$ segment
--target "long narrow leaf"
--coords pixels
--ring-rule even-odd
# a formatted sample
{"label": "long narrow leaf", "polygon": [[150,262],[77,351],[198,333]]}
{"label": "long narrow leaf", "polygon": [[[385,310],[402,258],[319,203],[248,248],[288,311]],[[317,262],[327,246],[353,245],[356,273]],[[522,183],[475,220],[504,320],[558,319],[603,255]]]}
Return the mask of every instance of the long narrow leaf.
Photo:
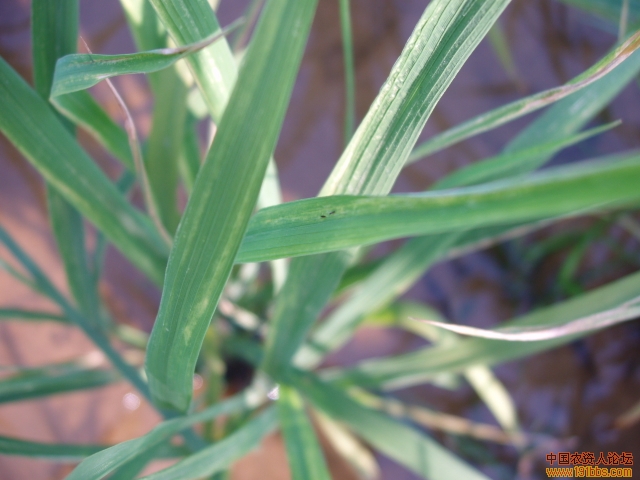
{"label": "long narrow leaf", "polygon": [[[148,74],[148,79],[155,100],[152,117],[152,124],[146,146],[144,168],[149,187],[149,197],[164,229],[173,236],[179,220],[177,205],[178,163],[183,145],[183,137],[187,116],[188,82],[178,72],[177,65]],[[121,0],[129,26],[139,51],[163,49],[168,46],[168,37],[152,7],[148,0]]]}
{"label": "long narrow leaf", "polygon": [[[231,50],[224,39],[187,58],[194,77],[212,118],[216,122],[220,120],[228,102],[231,91],[235,84],[237,77],[237,66]],[[215,14],[206,0],[150,0],[158,15],[173,38],[177,43],[182,45],[198,41],[207,36],[221,31]],[[276,176],[266,175],[264,182],[268,189],[277,192],[276,198],[281,198],[279,184]],[[199,165],[191,162],[189,166],[190,183],[194,181]],[[275,163],[271,158],[269,169],[276,170]],[[143,15],[149,14],[145,11]]]}
{"label": "long narrow leaf", "polygon": [[519,174],[525,171],[534,170],[540,165],[540,158],[547,158],[560,150],[618,126],[622,122],[612,122],[612,123],[557,140],[556,139],[527,148],[516,150],[511,150],[493,157],[469,165],[453,172],[434,184],[430,189],[443,189],[478,184]]}
{"label": "long narrow leaf", "polygon": [[329,474],[323,454],[318,442],[313,428],[304,410],[304,404],[302,398],[295,389],[286,385],[280,385],[277,406],[281,426],[287,451],[287,455],[290,467],[292,478],[303,480],[322,480],[331,478]]}
{"label": "long narrow leaf", "polygon": [[74,391],[94,388],[106,385],[120,379],[114,372],[101,369],[91,369],[83,368],[73,365],[62,365],[38,369],[24,371],[10,377],[0,380],[0,403],[20,401]]}
{"label": "long narrow leaf", "polygon": [[108,447],[107,445],[83,445],[35,442],[14,438],[4,436],[0,436],[0,453],[4,455],[13,455],[54,460],[60,462],[71,462],[78,461],[84,458]]}
{"label": "long narrow leaf", "polygon": [[145,165],[149,180],[152,197],[164,227],[171,233],[175,232],[179,219],[177,199],[178,175],[178,160],[181,150],[187,112],[186,106],[187,88],[175,70],[171,69],[156,73],[158,84],[156,91],[156,104],[154,108],[152,128],[147,145]]}
{"label": "long narrow leaf", "polygon": [[[224,39],[187,58],[196,82],[213,120],[218,122],[222,116],[237,78],[237,66],[231,50]],[[197,41],[220,30],[215,14],[206,0],[150,0],[158,15],[175,41],[182,45]],[[275,161],[271,158],[258,201],[259,209],[282,202]],[[200,166],[199,157],[192,137],[188,140],[191,148],[189,154],[183,158],[189,161],[181,167],[187,188],[190,192]],[[134,8],[130,6],[126,9],[131,17],[136,16],[138,24],[150,15],[146,10],[146,1]],[[272,266],[277,287],[283,283],[286,272],[286,264],[275,262]],[[252,11],[258,12],[258,2],[252,6]],[[126,0],[125,4],[135,4],[138,0]],[[242,30],[248,30],[247,24],[254,22],[250,19]],[[191,107],[192,114],[199,117]]]}
{"label": "long narrow leaf", "polygon": [[129,170],[133,171],[134,167],[127,135],[123,128],[111,119],[105,111],[87,91],[79,91],[69,94],[54,98],[52,102],[59,111],[77,125],[85,130],[113,155],[123,163]]}
{"label": "long narrow leaf", "polygon": [[[186,58],[188,62],[213,119],[217,121],[221,119],[237,77],[237,71],[235,60],[226,40],[221,40]],[[149,0],[168,31],[178,45],[186,45],[198,42],[207,37],[220,32],[220,27],[216,17],[207,0]]]}
{"label": "long narrow leaf", "polygon": [[0,311],[0,321],[7,320],[36,321],[53,321],[68,324],[69,321],[66,317],[46,312],[6,308],[2,308]]}
{"label": "long narrow leaf", "polygon": [[232,267],[251,213],[255,205],[267,165],[278,136],[315,9],[316,0],[271,0],[266,6],[245,58],[237,84],[206,161],[202,167],[176,236],[169,263],[158,316],[151,335],[146,360],[146,369],[155,401],[164,408],[186,411],[191,401],[193,372],[204,336]]}
{"label": "long narrow leaf", "polygon": [[58,190],[67,200],[92,222],[135,264],[153,280],[159,283],[162,281],[167,248],[146,217],[133,208],[79,146],[56,118],[54,113],[44,101],[38,97],[4,60],[0,59],[0,129],[38,170],[52,186]]}
{"label": "long narrow leaf", "polygon": [[221,416],[237,413],[258,405],[264,399],[254,393],[244,392],[208,408],[196,414],[165,421],[143,436],[113,446],[96,453],[82,461],[69,476],[67,480],[96,480],[100,479],[134,459],[156,448],[172,438],[176,434],[198,423],[209,421]]}
{"label": "long narrow leaf", "polygon": [[381,197],[335,196],[303,200],[262,210],[253,218],[238,256],[240,262],[258,261],[295,255],[305,255],[375,243],[399,237],[461,231],[570,214],[577,214],[596,209],[609,209],[638,202],[640,198],[637,182],[640,174],[640,157],[632,154],[631,158],[616,162],[587,162],[545,170],[529,177],[497,181],[489,184],[427,193]]}
{"label": "long narrow leaf", "polygon": [[634,319],[640,316],[640,296],[614,308],[571,321],[567,323],[550,327],[542,325],[526,327],[508,327],[490,330],[468,326],[446,323],[425,319],[419,320],[434,326],[467,336],[517,342],[528,342],[552,339],[595,331],[622,322]]}
{"label": "long narrow leaf", "polygon": [[57,62],[50,96],[55,97],[90,88],[106,78],[127,74],[156,72],[172,65],[179,60],[210,45],[225,36],[229,29],[215,33],[200,41],[184,46],[160,49],[146,52],[140,52],[131,54],[115,55],[79,54],[68,55],[62,58]]}
{"label": "long narrow leaf", "polygon": [[[598,113],[640,70],[640,55],[636,54],[600,80],[558,102],[540,116],[507,145],[502,155],[475,163],[454,172],[433,186],[432,188],[455,187],[465,183],[474,183],[526,172],[537,168],[548,160],[560,145],[589,133],[574,134]],[[323,350],[327,353],[342,344],[358,325],[358,298],[362,299],[361,306],[366,309],[370,305],[380,305],[374,299],[390,301],[389,294],[393,291],[401,292],[416,281],[428,267],[438,259],[439,255],[429,255],[424,252],[432,252],[447,243],[454,249],[442,257],[458,256],[471,249],[484,248],[493,242],[504,239],[508,232],[523,234],[531,227],[493,227],[488,229],[475,230],[460,236],[453,243],[445,238],[429,237],[420,237],[409,240],[403,247],[388,258],[354,298],[336,310],[321,326],[312,340],[312,347],[305,349],[307,355],[313,355],[310,348],[316,349],[316,354]],[[376,287],[376,282],[387,287],[386,292]],[[503,165],[505,161],[510,165]]]}
{"label": "long narrow leaf", "polygon": [[458,237],[454,235],[433,236],[420,240],[420,248],[416,248],[415,242],[408,242],[386,259],[384,263],[362,282],[351,296],[331,313],[318,327],[307,344],[303,346],[295,357],[296,365],[307,367],[316,366],[325,355],[342,345],[350,338],[364,316],[380,308],[401,294],[413,284],[417,278],[421,276],[426,268],[444,255]]}
{"label": "long narrow leaf", "polygon": [[[429,4],[383,87],[321,191],[321,195],[344,194],[384,195],[389,192],[435,105],[471,53],[509,2],[505,0],[435,0]],[[288,364],[303,340],[312,323],[320,313],[352,258],[350,252],[338,252],[333,254],[293,260],[286,283],[277,301],[268,338],[264,369],[273,374]],[[333,209],[317,213],[318,219],[325,220]]]}
{"label": "long narrow leaf", "polygon": [[636,32],[630,39],[615,49],[592,67],[573,79],[565,85],[541,92],[490,111],[473,118],[444,132],[416,147],[409,157],[407,165],[424,157],[470,137],[497,127],[503,124],[551,104],[577,91],[590,85],[603,77],[620,65],[640,47],[640,32]]}
{"label": "long narrow leaf", "polygon": [[166,469],[151,475],[142,478],[146,480],[186,480],[202,478],[227,469],[231,464],[258,446],[263,437],[276,427],[276,413],[274,409],[269,409],[257,417],[246,423],[239,429],[226,438],[194,454]]}
{"label": "long narrow leaf", "polygon": [[[352,382],[362,386],[387,389],[402,388],[426,381],[435,374],[443,372],[458,372],[476,364],[493,365],[525,357],[567,343],[587,334],[587,331],[576,334],[547,340],[527,342],[512,342],[479,338],[463,339],[452,346],[441,346],[423,349],[396,357],[377,359],[363,362],[353,368],[343,372],[326,372],[327,377],[348,382]],[[509,327],[554,326],[565,324],[573,320],[617,308],[623,304],[637,298],[639,291],[640,273],[636,273],[585,294],[546,308],[535,311],[504,324]]]}
{"label": "long narrow leaf", "polygon": [[145,397],[149,398],[147,384],[142,379],[135,368],[128,364],[111,344],[102,330],[93,322],[83,316],[77,309],[73,308],[68,301],[56,288],[44,273],[36,264],[20,247],[0,224],[0,243],[4,244],[7,248],[22,265],[32,278],[27,280],[41,293],[45,295],[58,304],[63,314],[73,324],[80,327],[83,331],[106,356],[117,370],[139,390]]}
{"label": "long narrow leaf", "polygon": [[320,409],[335,419],[343,423],[383,453],[427,480],[474,479],[486,479],[486,476],[472,467],[430,438],[414,428],[397,421],[384,414],[364,406],[347,396],[343,390],[319,380],[310,373],[293,373],[294,385],[301,391]]}
{"label": "long narrow leaf", "polygon": [[[624,0],[617,1],[605,0],[559,0],[562,2],[602,18],[616,25],[618,24],[621,16],[621,11]],[[632,1],[628,3],[629,11],[629,19],[632,24],[640,21],[640,4]]]}
{"label": "long narrow leaf", "polygon": [[[80,309],[88,320],[96,324],[100,323],[100,303],[97,291],[97,286],[89,269],[83,221],[78,211],[71,205],[54,189],[48,186],[47,195],[50,218],[55,238],[61,255],[69,287]],[[51,90],[55,65],[58,57],[74,52],[77,41],[79,11],[78,0],[65,2],[59,6],[45,0],[35,0],[32,5],[32,44],[34,60],[34,82],[36,90],[43,99],[47,99]],[[63,120],[63,123],[72,134],[74,127]]]}
{"label": "long narrow leaf", "polygon": [[355,115],[356,111],[355,94],[355,67],[352,32],[350,4],[350,0],[340,0],[340,20],[343,50],[343,62],[345,74],[345,101],[344,130],[343,134],[345,146],[348,144],[355,129]]}
{"label": "long narrow leaf", "polygon": [[83,317],[95,325],[101,325],[103,321],[101,314],[101,304],[98,292],[97,279],[90,269],[88,255],[85,240],[85,231],[82,216],[62,196],[52,189],[48,189],[48,202],[50,214],[50,219],[60,254],[62,258],[69,286],[79,310],[83,313]]}
{"label": "long narrow leaf", "polygon": [[[76,462],[110,447],[106,445],[51,443],[36,442],[4,436],[0,436],[0,454],[51,460],[58,462]],[[184,448],[178,447],[165,443],[156,451],[156,458],[174,458],[184,456],[186,452]]]}

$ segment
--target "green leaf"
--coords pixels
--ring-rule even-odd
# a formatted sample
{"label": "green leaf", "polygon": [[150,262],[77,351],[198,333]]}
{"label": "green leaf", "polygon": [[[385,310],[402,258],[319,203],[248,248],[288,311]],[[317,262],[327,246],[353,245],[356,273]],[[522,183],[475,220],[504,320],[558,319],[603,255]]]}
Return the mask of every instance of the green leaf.
{"label": "green leaf", "polygon": [[473,479],[487,479],[486,476],[472,467],[417,429],[395,420],[384,414],[362,405],[346,395],[343,390],[320,380],[311,373],[291,372],[292,380],[297,389],[303,392],[315,406],[337,420],[345,424],[378,450],[418,475],[430,480]]}
{"label": "green leaf", "polygon": [[518,84],[519,81],[517,69],[511,50],[508,39],[501,25],[497,21],[488,32],[488,39],[502,67],[508,76],[510,80]]}
{"label": "green leaf", "polygon": [[155,401],[163,408],[187,411],[192,393],[192,376],[205,333],[232,267],[252,211],[255,205],[268,162],[276,143],[315,9],[316,0],[271,0],[265,7],[251,44],[246,54],[237,84],[206,160],[201,169],[175,238],[168,266],[159,313],[150,338],[146,361],[146,371]]}
{"label": "green leaf", "polygon": [[[480,1],[476,0],[435,0],[429,4],[380,92],[321,191],[321,195],[350,194],[383,195],[388,194],[432,110],[465,61],[509,2],[505,0]],[[287,281],[277,300],[267,342],[264,370],[274,375],[289,363],[313,322],[329,299],[352,258],[351,252],[338,252],[333,254],[292,260]],[[333,209],[317,213],[317,219],[325,220]],[[250,249],[246,243],[239,257]],[[283,255],[290,256],[296,253],[283,251]]]}
{"label": "green leaf", "polygon": [[372,313],[403,293],[424,273],[425,269],[446,253],[458,236],[448,234],[415,239],[406,243],[392,254],[358,286],[350,297],[329,314],[312,335],[310,340],[300,349],[295,358],[295,365],[309,367],[317,365],[326,354],[341,346],[351,337],[365,315]]}
{"label": "green leaf", "polygon": [[131,171],[135,171],[127,135],[124,129],[114,122],[104,110],[87,91],[80,91],[70,94],[57,97],[52,100],[53,105],[67,118],[86,131],[108,151],[124,164]]}
{"label": "green leaf", "polygon": [[[184,132],[187,127],[187,104],[188,88],[186,80],[179,73],[176,65],[148,75],[149,82],[155,98],[151,129],[146,147],[145,169],[149,183],[150,199],[165,230],[174,235],[179,219],[179,215],[177,206],[178,164],[184,144]],[[166,32],[148,0],[120,0],[139,51],[165,48],[169,45]]]}
{"label": "green leaf", "polygon": [[158,453],[162,445],[157,446],[148,450],[132,459],[117,469],[110,477],[111,479],[124,480],[135,480],[145,468],[147,464],[158,457]]}
{"label": "green leaf", "polygon": [[101,329],[70,305],[66,299],[56,288],[30,257],[26,254],[0,224],[0,243],[4,244],[30,275],[32,279],[25,279],[28,284],[57,303],[65,317],[72,323],[80,328],[106,356],[115,368],[140,391],[145,398],[149,398],[147,385],[142,379],[136,369],[127,363],[113,347]]}
{"label": "green leaf", "polygon": [[149,219],[132,207],[123,196],[79,146],[58,120],[45,101],[38,97],[4,60],[0,59],[0,129],[34,166],[50,185],[57,189],[63,197],[106,234],[118,249],[153,280],[162,283],[166,254],[166,246],[153,227]]}
{"label": "green leaf", "polygon": [[323,453],[316,437],[314,429],[305,412],[303,400],[296,390],[286,385],[280,385],[277,407],[292,477],[297,480],[322,480],[331,478],[327,468]]}
{"label": "green leaf", "polygon": [[46,312],[6,308],[2,308],[0,311],[0,320],[10,320],[33,321],[53,321],[67,324],[70,322],[66,317]]}
{"label": "green leaf", "polygon": [[567,323],[549,327],[543,324],[532,326],[507,327],[490,330],[462,325],[444,323],[426,319],[419,320],[434,326],[467,336],[516,342],[528,342],[560,338],[583,333],[589,333],[622,322],[635,319],[640,315],[640,296],[613,308],[573,320]]}
{"label": "green leaf", "polygon": [[52,444],[28,441],[4,436],[0,436],[0,453],[4,455],[13,455],[54,460],[61,462],[75,462],[95,453],[108,447],[107,445],[86,445],[64,444]]}
{"label": "green leaf", "polygon": [[[97,286],[89,269],[88,260],[85,244],[85,233],[82,218],[76,209],[67,202],[57,191],[48,186],[47,194],[49,213],[55,239],[62,258],[70,290],[80,309],[88,320],[96,325],[101,322],[100,311],[100,303],[97,291]],[[34,62],[34,82],[37,91],[43,99],[47,99],[51,90],[53,73],[56,61],[61,56],[75,51],[78,26],[78,1],[69,1],[60,6],[47,1],[35,0],[32,5],[32,42]],[[73,126],[63,121],[68,130],[73,134]]]}
{"label": "green leaf", "polygon": [[[602,18],[617,25],[621,16],[621,8],[624,0],[560,0],[561,2],[572,6]],[[640,21],[640,4],[632,1],[628,2],[629,12],[629,20],[631,24]]]}
{"label": "green leaf", "polygon": [[85,231],[82,216],[55,190],[48,188],[48,202],[50,214],[50,219],[58,248],[62,258],[70,290],[83,317],[96,326],[104,325],[104,319],[101,313],[101,304],[98,292],[98,280],[90,269],[85,241]]}
{"label": "green leaf", "polygon": [[178,174],[178,160],[182,147],[187,111],[186,107],[187,89],[175,70],[170,69],[156,73],[157,85],[155,92],[156,103],[154,107],[152,122],[152,127],[147,143],[145,167],[147,172],[153,201],[156,205],[162,222],[167,231],[174,233],[179,221],[179,216],[177,200]]}
{"label": "green leaf", "polygon": [[570,146],[620,125],[621,121],[617,121],[557,140],[555,139],[531,147],[527,147],[517,150],[510,149],[506,152],[493,157],[484,159],[457,170],[453,172],[434,184],[431,189],[443,189],[478,184],[507,177],[534,170],[540,165],[540,158],[547,158],[564,148]]}
{"label": "green leaf", "polygon": [[[187,57],[192,72],[213,119],[217,121],[221,119],[237,77],[237,70],[235,60],[226,40],[221,40]],[[220,27],[214,13],[207,0],[150,0],[158,15],[177,45],[186,45],[198,42],[207,37],[220,32]]]}
{"label": "green leaf", "polygon": [[188,111],[183,131],[182,146],[180,155],[178,168],[184,185],[189,195],[191,194],[200,166],[201,157],[198,136],[196,131],[198,119]]}
{"label": "green leaf", "polygon": [[240,412],[256,406],[265,398],[247,391],[244,392],[190,416],[177,418],[165,421],[143,436],[107,448],[87,458],[77,466],[75,470],[68,476],[66,480],[95,480],[100,479],[131,461],[155,449],[159,446],[168,441],[176,434],[198,423],[208,421],[224,415],[228,415]]}
{"label": "green leaf", "polygon": [[361,480],[374,480],[380,478],[380,470],[374,454],[370,449],[366,447],[363,441],[358,438],[343,426],[318,410],[315,410],[313,415],[319,428],[323,433],[328,442],[330,442],[337,453],[341,455],[343,459],[351,465]]}
{"label": "green leaf", "polygon": [[433,109],[468,57],[509,2],[505,0],[480,1],[476,0],[459,0],[451,1],[437,0],[429,4],[384,85],[323,188],[320,195],[345,194],[384,194],[388,193]]}
{"label": "green leaf", "polygon": [[75,51],[77,39],[79,16],[78,0],[67,1],[58,5],[57,8],[52,8],[51,2],[37,0],[32,3],[32,44],[34,79],[35,88],[42,97],[47,99],[51,91],[55,67],[57,59]]}
{"label": "green leaf", "polygon": [[[478,338],[462,339],[451,346],[444,345],[431,348],[426,348],[395,357],[378,359],[363,362],[351,369],[342,372],[328,371],[324,374],[333,380],[357,384],[364,387],[390,389],[403,388],[423,382],[439,372],[458,372],[476,364],[493,365],[521,358],[565,344],[587,334],[581,333],[548,340],[528,342],[511,342]],[[526,327],[543,325],[550,326],[565,324],[573,320],[616,308],[638,296],[640,277],[640,273],[636,273],[585,294],[552,306],[543,308],[503,324],[506,327]]]}
{"label": "green leaf", "polygon": [[[282,203],[282,196],[279,179],[277,166],[275,161],[272,157],[269,161],[257,201],[257,209],[260,209],[280,204]],[[270,261],[271,272],[274,290],[274,294],[277,294],[283,286],[288,274],[288,262],[284,259]]]}
{"label": "green leaf", "polygon": [[[149,0],[119,0],[124,11],[128,25],[133,37],[138,51],[144,51],[164,48],[167,44],[167,34],[152,6]],[[158,85],[152,84],[151,86],[154,90]],[[151,83],[156,83],[152,79]]]}
{"label": "green leaf", "polygon": [[[202,95],[189,95],[190,100],[196,97],[205,102],[214,121],[220,121],[237,77],[237,68],[235,60],[226,40],[222,40],[187,58],[191,66],[191,70]],[[206,0],[150,0],[167,29],[178,44],[193,42],[221,30],[214,13]],[[192,128],[187,124],[184,151],[180,167],[187,190],[191,192],[197,174],[200,168],[200,158],[197,141]],[[275,162],[271,158],[258,201],[259,208],[282,202]],[[286,266],[281,262],[272,262],[272,266],[276,288],[281,284],[286,273]],[[142,10],[142,5],[125,8],[134,12],[128,16],[137,18],[138,23],[145,21],[149,14]],[[250,19],[259,12],[260,2],[255,2],[249,7],[252,13],[248,15]],[[193,102],[189,101],[191,114],[200,119],[204,114],[194,107]],[[252,19],[241,28],[240,37],[254,25]],[[125,4],[137,4],[140,0],[126,0]],[[190,118],[187,122],[195,124],[195,118]],[[134,28],[136,32],[140,29]]]}
{"label": "green leaf", "polygon": [[157,101],[153,111],[153,123],[147,144],[146,157],[146,165],[152,197],[164,226],[169,232],[174,233],[177,227],[180,216],[178,212],[178,159],[181,151],[187,111],[186,107],[187,89],[182,80],[174,70],[166,70],[158,73],[158,88],[156,92]]}
{"label": "green leaf", "polygon": [[640,196],[636,180],[640,174],[640,157],[636,154],[622,161],[588,162],[548,169],[526,177],[517,177],[481,185],[450,190],[384,197],[334,196],[301,200],[262,210],[254,216],[238,256],[239,262],[252,262],[289,256],[317,253],[375,243],[399,237],[461,231],[572,214],[579,214],[595,210],[606,210],[639,202]]}
{"label": "green leaf", "polygon": [[[626,63],[624,70],[631,68],[640,60],[640,53],[633,55],[635,51],[640,47],[640,32],[636,32],[631,38],[619,46],[589,69],[584,72],[562,86],[550,89],[524,98],[475,117],[444,132],[439,134],[416,147],[411,154],[407,162],[409,164],[470,137],[497,127],[515,119],[558,101],[592,84],[606,75],[632,56],[636,58]],[[609,100],[603,93],[598,99],[598,105],[606,104]],[[615,75],[623,75],[623,71],[617,71]],[[580,118],[584,115],[581,111],[576,117]],[[541,136],[541,140],[549,140]],[[571,113],[577,114],[578,110]]]}
{"label": "green leaf", "polygon": [[168,468],[148,476],[142,478],[146,480],[186,480],[202,478],[227,469],[232,463],[241,458],[258,446],[264,436],[271,432],[276,427],[276,413],[274,409],[270,408],[257,417],[247,422],[243,426],[227,437],[213,445],[205,448]]}
{"label": "green leaf", "polygon": [[[191,66],[191,70],[203,96],[195,95],[205,101],[212,118],[216,122],[220,120],[229,99],[230,93],[237,79],[237,65],[226,40],[218,42],[187,58]],[[218,31],[220,27],[214,13],[206,0],[150,0],[159,16],[177,44],[193,42]],[[258,203],[260,207],[282,202],[275,163],[271,158]],[[190,142],[189,154],[184,157],[188,161],[182,168],[187,188],[190,192],[200,165],[199,156],[192,137],[185,142]],[[249,8],[252,12],[249,17],[259,11],[260,2],[255,2]],[[240,37],[252,26],[253,21],[248,21],[241,30]],[[200,118],[193,105],[189,108],[195,117]],[[282,265],[274,268],[281,276],[283,269]],[[267,197],[273,194],[266,204],[261,201]],[[135,3],[139,0],[127,0],[127,3]],[[140,14],[140,18],[147,18]]]}
{"label": "green leaf", "polygon": [[17,374],[0,380],[0,403],[12,402],[80,390],[84,390],[104,386],[120,379],[114,372],[101,369],[85,368],[75,364],[63,364],[43,368],[22,370]]}
{"label": "green leaf", "polygon": [[[109,445],[94,445],[64,444],[58,443],[54,444],[30,441],[4,436],[0,436],[0,453],[4,455],[11,455],[45,459],[60,462],[76,462],[81,460],[102,450],[109,448]],[[186,455],[184,449],[167,444],[163,444],[156,453],[156,458],[173,458]]]}
{"label": "green leaf", "polygon": [[350,5],[350,0],[340,0],[340,20],[343,51],[343,60],[345,75],[345,96],[344,135],[344,142],[347,146],[355,129],[355,115],[356,111],[355,94],[355,63],[354,59]]}
{"label": "green leaf", "polygon": [[[486,159],[454,172],[436,184],[434,188],[460,186],[459,182],[472,183],[530,171],[545,163],[555,151],[552,145],[561,145],[573,138],[577,139],[584,134],[573,135],[618,93],[640,70],[640,55],[636,54],[613,72],[580,91],[558,102],[522,131],[505,149],[506,153],[492,159]],[[310,345],[304,347],[298,359],[304,363],[303,356],[310,356],[307,361],[313,362],[311,356],[316,355],[315,362],[320,361],[319,352],[327,353],[345,342],[357,326],[361,317],[358,313],[360,307],[365,314],[367,306],[377,306],[385,300],[390,302],[392,293],[398,295],[410,286],[438,259],[461,255],[472,249],[483,248],[489,244],[516,234],[522,234],[531,228],[540,227],[539,223],[530,226],[518,227],[492,227],[485,229],[474,230],[466,234],[455,233],[458,237],[455,241],[437,236],[412,238],[402,247],[388,258],[354,296],[353,301],[349,300],[333,312],[319,328]],[[546,146],[538,154],[533,154],[541,144]]]}
{"label": "green leaf", "polygon": [[[120,75],[140,73],[151,73],[167,68],[179,60],[210,45],[225,36],[229,29],[225,29],[197,42],[183,46],[171,48],[166,48],[130,54],[114,55],[82,54],[66,55],[57,61],[51,91],[51,98],[90,88],[105,79]],[[234,24],[229,28],[234,28],[238,24]]]}

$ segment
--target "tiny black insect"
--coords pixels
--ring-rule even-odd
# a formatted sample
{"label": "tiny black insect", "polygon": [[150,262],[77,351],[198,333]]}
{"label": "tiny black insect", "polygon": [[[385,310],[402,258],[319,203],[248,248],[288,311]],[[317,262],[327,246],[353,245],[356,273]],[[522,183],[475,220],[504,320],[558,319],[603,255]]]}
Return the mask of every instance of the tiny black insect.
{"label": "tiny black insect", "polygon": [[333,212],[332,210],[329,214],[329,215],[333,215],[335,213],[335,209]]}
{"label": "tiny black insect", "polygon": [[[328,215],[333,215],[335,212],[335,210],[330,212],[329,211]],[[324,219],[325,218],[327,218],[327,215],[321,215],[320,217]]]}
{"label": "tiny black insect", "polygon": [[321,215],[321,218],[326,218],[326,216],[325,215]]}

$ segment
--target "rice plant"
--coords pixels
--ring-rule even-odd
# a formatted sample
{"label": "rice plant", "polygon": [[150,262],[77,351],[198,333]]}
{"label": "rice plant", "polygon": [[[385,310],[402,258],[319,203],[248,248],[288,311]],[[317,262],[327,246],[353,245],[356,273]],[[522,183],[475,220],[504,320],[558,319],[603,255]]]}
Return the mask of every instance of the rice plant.
{"label": "rice plant", "polygon": [[[57,306],[56,312],[1,307],[2,320],[65,323],[82,331],[108,359],[110,368],[97,368],[80,360],[36,369],[17,369],[0,381],[0,402],[18,402],[127,380],[165,419],[145,435],[114,445],[46,444],[23,438],[0,437],[0,453],[78,463],[68,479],[135,478],[155,459],[175,459],[170,466],[141,478],[156,479],[226,478],[231,466],[258,446],[268,433],[281,431],[293,479],[331,478],[316,431],[365,478],[376,477],[375,459],[367,445],[426,479],[484,479],[483,471],[429,436],[421,427],[430,411],[400,402],[390,391],[433,381],[440,375],[460,375],[476,388],[501,425],[490,433],[522,447],[506,391],[484,391],[493,366],[562,345],[640,315],[640,273],[636,272],[598,288],[524,315],[493,330],[451,324],[425,305],[408,312],[399,309],[389,324],[428,339],[431,345],[407,354],[366,360],[349,367],[322,368],[323,359],[346,344],[369,317],[397,301],[433,264],[581,215],[633,213],[640,202],[640,155],[636,150],[540,170],[559,150],[617,126],[618,122],[584,130],[585,125],[640,73],[640,35],[635,8],[617,6],[612,18],[621,18],[619,42],[594,66],[564,84],[491,110],[417,144],[421,133],[434,108],[473,51],[490,31],[496,46],[502,42],[496,22],[510,0],[430,0],[376,98],[356,128],[354,108],[355,77],[349,0],[339,1],[345,64],[345,147],[317,197],[283,203],[274,155],[316,9],[317,0],[253,0],[243,18],[223,29],[207,0],[120,0],[139,52],[119,55],[75,51],[78,43],[78,0],[32,0],[33,87],[2,58],[0,62],[0,129],[45,180],[50,220],[65,272],[69,294],[63,293],[1,225],[0,240],[9,256],[0,267]],[[424,192],[389,194],[403,168],[434,153],[542,108],[549,107],[496,156],[479,160],[444,177]],[[114,323],[98,292],[106,245],[111,245],[162,291],[157,318],[150,334]],[[151,134],[140,139],[126,104],[108,78],[135,73],[146,73],[155,102]],[[90,133],[122,166],[122,176],[115,180],[105,174],[74,138],[77,128]],[[221,359],[234,357],[253,365],[252,383],[230,396]],[[86,90],[100,82],[108,82],[124,113],[124,125],[117,124]],[[411,238],[373,265],[365,265],[367,252],[376,244],[398,238]],[[202,159],[197,147],[196,124],[205,117],[216,125],[214,138]],[[95,247],[87,248],[85,221],[97,229]],[[204,379],[207,394],[194,397],[194,374]],[[133,187],[142,192],[143,208],[135,207],[128,194]],[[123,356],[123,345],[141,353],[137,362]],[[186,208],[179,208],[178,191],[188,192]],[[445,427],[462,434],[454,420]]]}

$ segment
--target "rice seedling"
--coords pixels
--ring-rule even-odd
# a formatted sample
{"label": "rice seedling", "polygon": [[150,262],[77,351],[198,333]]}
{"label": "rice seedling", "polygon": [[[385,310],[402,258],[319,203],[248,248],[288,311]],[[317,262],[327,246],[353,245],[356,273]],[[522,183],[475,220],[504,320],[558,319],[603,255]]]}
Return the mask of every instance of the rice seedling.
{"label": "rice seedling", "polygon": [[[248,454],[272,431],[281,431],[293,479],[331,478],[317,431],[365,478],[376,477],[375,459],[364,443],[425,479],[488,479],[484,472],[428,435],[421,425],[521,446],[530,440],[518,428],[512,402],[490,367],[562,345],[609,326],[636,318],[640,312],[640,273],[633,273],[603,286],[516,318],[494,331],[453,325],[425,306],[395,313],[389,324],[428,339],[431,345],[410,353],[363,361],[349,367],[320,368],[325,357],[347,343],[366,320],[392,305],[434,264],[538,229],[564,219],[593,214],[629,215],[640,204],[640,153],[632,151],[539,170],[557,151],[617,126],[619,122],[582,130],[640,71],[640,38],[636,11],[625,3],[620,22],[620,39],[598,63],[565,84],[524,97],[466,121],[417,145],[427,119],[472,52],[497,22],[510,0],[431,0],[374,101],[356,128],[354,97],[356,89],[349,0],[340,1],[347,99],[344,126],[345,148],[317,197],[282,203],[274,154],[317,6],[317,0],[252,1],[243,20],[222,30],[210,3],[205,0],[120,0],[139,52],[120,55],[77,53],[78,1],[32,1],[34,85],[30,86],[4,59],[0,59],[0,129],[45,180],[50,218],[70,292],[63,293],[1,225],[0,240],[11,258],[0,264],[9,274],[58,306],[58,313],[2,307],[0,319],[30,322],[61,322],[81,330],[110,361],[108,370],[82,360],[32,369],[17,368],[0,382],[0,402],[17,402],[128,381],[165,419],[145,435],[114,445],[46,444],[23,438],[0,437],[0,453],[78,463],[68,479],[135,478],[155,459],[177,459],[173,464],[143,479],[225,478],[234,462]],[[389,194],[404,166],[544,107],[550,107],[510,142],[499,155],[479,160],[444,177],[424,192]],[[150,335],[113,322],[98,292],[106,243],[111,245],[162,291],[157,317]],[[390,398],[388,391],[432,381],[439,375],[460,375],[476,389],[501,426],[475,425]],[[152,130],[142,145],[124,101],[125,126],[118,125],[85,89],[109,78],[134,73],[147,74],[155,101]],[[85,130],[121,163],[123,174],[116,182],[106,175],[75,139],[76,128]],[[241,358],[255,369],[251,384],[230,396],[222,368],[215,367],[222,358]],[[385,256],[343,289],[340,279],[362,267],[368,248],[383,241],[411,237],[399,248]],[[210,118],[217,128],[202,162],[195,144],[198,118]],[[512,62],[497,26],[491,35],[505,62]],[[144,208],[134,207],[127,193],[134,184],[143,192]],[[193,398],[195,373],[203,377],[208,394]],[[96,247],[87,249],[85,220],[97,230]],[[145,362],[130,361],[116,344],[141,352]],[[252,309],[242,302],[258,290],[263,299]],[[177,201],[180,188],[189,194],[183,211]],[[261,277],[243,266],[261,262]],[[571,1],[586,9],[590,3]]]}

